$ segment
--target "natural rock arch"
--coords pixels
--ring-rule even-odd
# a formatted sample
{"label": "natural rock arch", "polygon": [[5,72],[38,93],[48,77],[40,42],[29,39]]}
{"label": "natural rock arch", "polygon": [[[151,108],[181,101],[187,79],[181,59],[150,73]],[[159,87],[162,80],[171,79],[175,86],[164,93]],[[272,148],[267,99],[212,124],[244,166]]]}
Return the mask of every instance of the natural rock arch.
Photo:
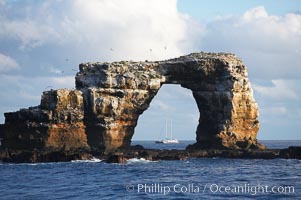
{"label": "natural rock arch", "polygon": [[80,71],[76,77],[76,89],[83,91],[86,131],[89,145],[93,147],[104,148],[108,150],[123,147],[129,147],[139,116],[148,108],[151,101],[158,91],[162,84],[179,84],[183,87],[192,90],[195,99],[200,113],[199,123],[196,133],[196,139],[197,143],[190,147],[207,148],[242,148],[244,149],[257,146],[257,142],[256,138],[259,127],[257,104],[254,99],[250,83],[247,77],[247,70],[240,59],[233,54],[215,53],[196,53],[170,60],[155,62],[131,62],[95,63],[86,63],[80,65]]}
{"label": "natural rock arch", "polygon": [[0,135],[3,139],[3,147],[11,149],[35,149],[66,150],[93,148],[110,151],[119,148],[129,148],[139,116],[149,107],[151,101],[163,84],[179,84],[183,87],[191,90],[195,99],[200,113],[199,122],[196,132],[196,143],[188,148],[239,148],[244,149],[260,147],[256,138],[259,127],[258,114],[258,107],[253,97],[252,89],[247,76],[247,70],[242,61],[233,54],[217,53],[195,53],[170,60],[152,62],[139,62],[125,61],[109,63],[88,63],[80,64],[80,70],[76,76],[76,90],[70,90],[62,89],[43,92],[40,105],[15,112],[5,113],[5,124],[0,126]]}

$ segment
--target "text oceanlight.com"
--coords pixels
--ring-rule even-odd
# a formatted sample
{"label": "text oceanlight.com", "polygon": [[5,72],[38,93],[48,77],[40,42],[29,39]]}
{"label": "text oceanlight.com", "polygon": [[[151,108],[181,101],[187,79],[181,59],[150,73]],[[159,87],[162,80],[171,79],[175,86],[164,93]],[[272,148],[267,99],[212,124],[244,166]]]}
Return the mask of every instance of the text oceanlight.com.
{"label": "text oceanlight.com", "polygon": [[214,183],[202,185],[195,183],[182,184],[178,183],[174,184],[152,183],[145,184],[141,183],[136,184],[130,184],[126,185],[126,190],[129,192],[133,192],[149,194],[160,194],[167,195],[170,193],[210,193],[215,194],[213,193],[236,194],[249,194],[251,195],[280,193],[281,194],[292,194],[296,192],[294,186],[284,185],[270,185],[256,184],[254,185],[246,183],[244,184],[233,184],[229,185],[217,184]]}

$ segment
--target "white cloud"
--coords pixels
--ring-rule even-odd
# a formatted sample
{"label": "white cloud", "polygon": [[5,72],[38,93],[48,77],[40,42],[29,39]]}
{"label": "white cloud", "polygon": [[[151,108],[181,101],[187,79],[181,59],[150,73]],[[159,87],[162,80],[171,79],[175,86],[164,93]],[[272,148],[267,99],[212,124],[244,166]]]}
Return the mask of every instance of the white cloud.
{"label": "white cloud", "polygon": [[[53,90],[54,89],[65,88],[70,88],[70,89],[75,87],[75,78],[74,76],[70,76],[50,77],[31,77],[7,75],[0,75],[0,79],[1,79],[0,85],[4,87],[4,85],[10,85],[11,88],[25,89],[28,90],[35,90],[35,88],[44,89],[49,86],[51,85]],[[9,88],[6,89],[9,90]]]}
{"label": "white cloud", "polygon": [[52,66],[49,68],[49,72],[59,75],[63,74],[65,72],[60,69],[56,68]]}
{"label": "white cloud", "polygon": [[[188,99],[187,96],[185,96],[186,93],[186,89],[182,88],[178,85],[163,85],[160,89],[157,94],[152,101],[150,107],[156,112],[164,112],[171,113],[176,110],[176,102],[183,101],[185,100],[185,97]],[[189,97],[192,98],[192,96]]]}
{"label": "white cloud", "polygon": [[128,1],[110,0],[93,0],[87,1],[83,0],[65,1],[52,1],[49,0],[26,6],[27,9],[12,7],[19,11],[20,18],[11,18],[8,16],[10,9],[7,5],[8,12],[0,18],[1,27],[0,32],[0,37],[19,41],[19,48],[26,50],[52,44],[52,48],[63,48],[72,52],[73,56],[79,56],[85,61],[98,59],[113,60],[129,59],[136,60],[142,60],[147,59],[152,60],[161,59],[179,56],[195,46],[195,41],[191,40],[190,36],[201,30],[196,24],[193,20],[177,11],[177,0],[171,0],[164,1],[156,0],[152,1],[144,0],[132,0]]}
{"label": "white cloud", "polygon": [[167,104],[160,100],[154,99],[151,104],[151,105],[155,111],[163,111],[163,112],[167,111],[171,111],[170,109],[172,108]]}
{"label": "white cloud", "polygon": [[[107,0],[101,1],[93,0],[88,3],[83,0],[76,0],[72,6],[72,10],[70,15],[64,22],[68,28],[71,28],[70,36],[78,41],[85,43],[87,51],[93,52],[96,50],[100,50],[107,56],[113,59],[125,59],[142,60],[147,59],[152,60],[168,58],[178,56],[184,53],[184,48],[190,48],[194,45],[187,36],[193,28],[189,26],[190,22],[188,18],[177,11],[177,4],[176,0],[162,1],[157,0],[149,2],[145,0],[117,1]],[[108,52],[111,47],[114,51]],[[73,35],[74,31],[78,34]]]}
{"label": "white cloud", "polygon": [[12,21],[0,19],[0,20],[2,24],[2,28],[0,32],[0,36],[5,37],[12,39],[19,40],[20,42],[19,48],[22,49],[28,49],[40,46],[44,43],[51,39],[55,36],[57,37],[56,33],[54,31],[51,27],[48,27],[43,24],[40,24],[34,21],[28,20],[27,19],[18,21]]}
{"label": "white cloud", "polygon": [[259,7],[248,10],[241,16],[220,17],[207,25],[207,33],[202,42],[202,48],[211,51],[232,51],[242,58],[244,62],[249,68],[250,76],[258,78],[273,79],[296,78],[301,78],[301,62],[300,58],[301,46],[301,15],[299,14],[289,13],[283,16],[277,16],[271,15],[266,11],[264,7]]}
{"label": "white cloud", "polygon": [[46,90],[63,88],[74,89],[75,85],[75,81],[74,76],[45,77],[30,77],[6,75],[0,74],[0,91],[1,89],[0,97],[1,103],[6,106],[0,107],[0,124],[4,119],[2,113],[10,111],[14,111],[31,106],[35,106],[40,104],[40,100],[41,98],[42,92]]}
{"label": "white cloud", "polygon": [[262,114],[265,115],[275,116],[276,115],[279,119],[279,115],[282,116],[287,115],[288,113],[288,109],[286,107],[282,106],[269,106],[271,107],[267,107],[263,109],[261,109]]}
{"label": "white cloud", "polygon": [[275,101],[283,100],[281,101],[290,100],[299,100],[301,97],[301,87],[300,85],[301,81],[297,80],[288,80],[276,79],[278,80],[273,80],[271,81],[273,85],[271,86],[264,86],[256,84],[253,84],[254,91],[258,93],[262,96],[267,99],[271,99]]}
{"label": "white cloud", "polygon": [[49,77],[48,80],[46,78],[47,83],[48,83],[52,84],[53,88],[59,89],[60,88],[66,88],[71,89],[73,88],[74,90],[75,84],[75,77],[73,76],[62,76],[60,77]]}
{"label": "white cloud", "polygon": [[3,71],[9,71],[13,69],[17,69],[19,68],[19,64],[12,58],[6,55],[0,53],[0,72]]}
{"label": "white cloud", "polygon": [[255,19],[266,18],[268,17],[268,15],[264,7],[263,6],[259,6],[259,7],[254,8],[245,12],[243,16],[243,19],[247,21],[251,21]]}

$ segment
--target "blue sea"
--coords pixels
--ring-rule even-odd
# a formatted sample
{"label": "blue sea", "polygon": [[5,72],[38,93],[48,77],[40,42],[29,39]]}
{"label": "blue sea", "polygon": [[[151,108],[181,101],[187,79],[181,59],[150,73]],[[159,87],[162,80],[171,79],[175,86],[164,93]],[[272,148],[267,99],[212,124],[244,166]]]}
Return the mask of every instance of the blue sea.
{"label": "blue sea", "polygon": [[[19,164],[0,163],[0,200],[29,199],[107,199],[301,199],[301,160],[296,160],[274,159],[275,160],[244,159],[199,158],[201,159],[189,159],[185,161],[161,161],[153,162],[140,159],[131,159],[125,164],[106,164],[97,159],[89,161],[78,161],[53,163]],[[149,148],[183,149],[194,141],[183,141],[179,144],[165,145],[144,141],[137,141],[133,144],[139,144]],[[301,141],[262,141],[268,148],[285,148],[292,145],[301,146]]]}

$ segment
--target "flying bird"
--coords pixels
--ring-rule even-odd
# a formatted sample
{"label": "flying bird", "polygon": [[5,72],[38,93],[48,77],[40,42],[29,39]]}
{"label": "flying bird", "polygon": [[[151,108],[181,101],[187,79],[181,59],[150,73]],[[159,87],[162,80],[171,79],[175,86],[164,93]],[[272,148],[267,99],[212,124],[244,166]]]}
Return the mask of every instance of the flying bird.
{"label": "flying bird", "polygon": [[47,90],[48,88],[52,88],[54,86],[48,86],[44,89]]}

